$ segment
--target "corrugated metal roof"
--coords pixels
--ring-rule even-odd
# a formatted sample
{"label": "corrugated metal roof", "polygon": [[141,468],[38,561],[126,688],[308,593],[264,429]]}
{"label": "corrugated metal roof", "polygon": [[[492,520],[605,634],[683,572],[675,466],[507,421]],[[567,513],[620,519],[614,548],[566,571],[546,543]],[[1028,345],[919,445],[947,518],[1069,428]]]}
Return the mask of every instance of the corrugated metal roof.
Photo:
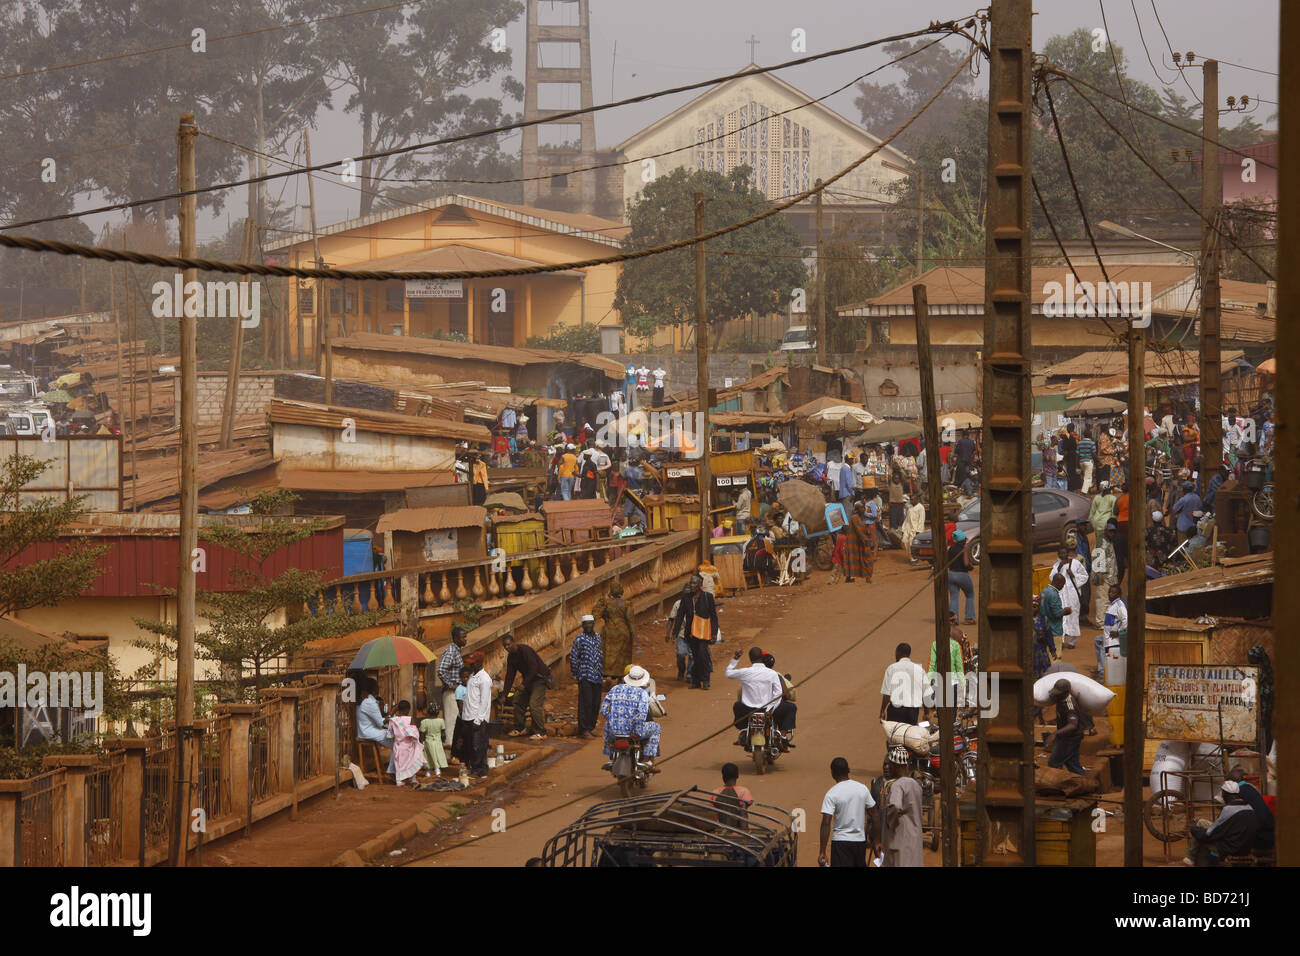
{"label": "corrugated metal roof", "polygon": [[276,397],[269,406],[268,417],[272,423],[299,424],[331,428],[342,428],[344,419],[351,420],[357,430],[393,434],[448,438],[465,441],[488,442],[491,438],[491,432],[483,426],[421,416],[414,416],[338,406],[331,406]]}
{"label": "corrugated metal roof", "polygon": [[332,350],[350,349],[406,353],[435,356],[456,360],[471,360],[522,367],[539,364],[560,363],[576,364],[604,372],[608,377],[622,380],[625,368],[620,363],[597,355],[585,353],[569,353],[551,350],[497,346],[410,336],[398,336],[364,332],[356,332],[349,336],[333,340]]}
{"label": "corrugated metal roof", "polygon": [[[1049,366],[1038,373],[1047,378],[1066,377],[1073,378],[1104,377],[1127,374],[1127,353],[1122,350],[1085,352],[1059,363]],[[1194,379],[1199,376],[1199,351],[1179,349],[1161,353],[1148,350],[1145,354],[1144,369],[1147,376],[1162,377],[1190,377]],[[1245,355],[1241,350],[1226,350],[1221,353],[1221,369],[1226,371]]]}
{"label": "corrugated metal roof", "polygon": [[[526,259],[475,248],[457,243],[375,259],[354,264],[366,271],[452,271],[510,269],[540,265],[542,260]],[[553,276],[576,278],[585,274],[578,270],[565,270],[541,274],[542,277]]]}
{"label": "corrugated metal roof", "polygon": [[1225,559],[1221,564],[1208,568],[1160,578],[1148,582],[1146,592],[1147,600],[1175,597],[1188,594],[1239,588],[1272,583],[1274,578],[1274,564],[1272,551],[1233,559]]}
{"label": "corrugated metal roof", "polygon": [[380,533],[394,531],[419,532],[446,528],[483,527],[487,512],[482,506],[447,506],[403,509],[387,513],[379,519],[376,529]]}

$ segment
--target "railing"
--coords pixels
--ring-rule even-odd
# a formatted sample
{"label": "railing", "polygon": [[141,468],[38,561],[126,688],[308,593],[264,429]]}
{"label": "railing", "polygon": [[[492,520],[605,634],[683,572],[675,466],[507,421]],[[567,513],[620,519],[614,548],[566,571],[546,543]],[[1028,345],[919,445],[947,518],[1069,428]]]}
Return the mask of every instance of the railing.
{"label": "railing", "polygon": [[86,773],[84,781],[84,818],[85,864],[89,866],[105,866],[121,859],[123,854],[125,755],[120,752],[105,754],[100,765]]}
{"label": "railing", "polygon": [[359,759],[355,744],[357,736],[355,704],[343,701],[340,694],[336,702],[335,716],[336,724],[336,737],[335,757],[339,771],[346,771],[349,759]]}
{"label": "railing", "polygon": [[221,716],[210,721],[203,734],[198,738],[199,756],[198,784],[199,788],[198,799],[208,821],[216,820],[228,815],[233,811],[231,783],[231,719],[227,716]]}
{"label": "railing", "polygon": [[264,705],[249,723],[248,740],[248,778],[250,807],[275,793],[279,778],[281,703],[276,700]]}
{"label": "railing", "polygon": [[[423,610],[450,608],[458,601],[472,600],[477,603],[502,601],[510,602],[552,590],[577,576],[599,568],[635,549],[664,541],[663,536],[604,539],[588,543],[506,555],[507,569],[493,571],[493,558],[432,564],[352,575],[340,579],[322,590],[324,608],[337,613],[357,613],[381,606],[395,613],[403,602],[403,580],[411,580],[417,592],[416,605]],[[310,613],[321,613],[321,601],[309,604]]]}
{"label": "railing", "polygon": [[174,811],[176,738],[174,732],[160,738],[158,747],[145,754],[142,790],[141,832],[145,853],[160,849],[168,845]]}
{"label": "railing", "polygon": [[66,811],[66,771],[61,768],[31,778],[30,784],[20,797],[18,819],[19,860],[22,866],[43,867],[62,867],[65,862]]}
{"label": "railing", "polygon": [[323,700],[319,697],[299,699],[297,709],[297,724],[295,738],[295,761],[296,779],[300,781],[308,780],[325,772],[322,749],[323,739]]}

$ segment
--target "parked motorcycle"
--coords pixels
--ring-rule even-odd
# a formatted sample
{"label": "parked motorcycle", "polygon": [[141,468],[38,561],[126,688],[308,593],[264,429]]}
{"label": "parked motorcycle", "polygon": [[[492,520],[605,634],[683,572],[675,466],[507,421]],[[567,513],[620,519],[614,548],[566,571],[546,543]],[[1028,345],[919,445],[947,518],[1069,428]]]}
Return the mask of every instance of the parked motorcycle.
{"label": "parked motorcycle", "polygon": [[771,711],[759,710],[748,715],[743,747],[751,755],[756,773],[764,774],[768,766],[774,764],[779,755],[786,750],[786,737],[774,724]]}
{"label": "parked motorcycle", "polygon": [[635,734],[615,735],[613,739],[614,754],[609,766],[610,771],[618,783],[621,797],[628,798],[636,788],[644,789],[652,772],[652,765],[643,755],[643,741]]}

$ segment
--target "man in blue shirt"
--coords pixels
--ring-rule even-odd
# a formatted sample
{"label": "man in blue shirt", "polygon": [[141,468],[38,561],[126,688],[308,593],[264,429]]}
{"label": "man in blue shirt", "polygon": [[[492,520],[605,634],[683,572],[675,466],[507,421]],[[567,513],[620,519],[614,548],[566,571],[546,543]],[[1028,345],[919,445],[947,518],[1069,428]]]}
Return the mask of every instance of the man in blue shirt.
{"label": "man in blue shirt", "polygon": [[603,684],[603,643],[600,635],[594,631],[594,615],[584,615],[581,620],[582,631],[575,639],[569,655],[570,674],[578,681],[578,732],[580,737],[589,738],[593,736],[601,700],[601,692]]}
{"label": "man in blue shirt", "polygon": [[1257,789],[1245,779],[1244,769],[1235,766],[1228,775],[1228,779],[1238,783],[1241,800],[1255,812],[1258,827],[1255,838],[1255,847],[1261,849],[1273,849],[1275,842],[1275,820],[1272,812]]}
{"label": "man in blue shirt", "polygon": [[1082,493],[1088,494],[1092,486],[1092,480],[1095,464],[1094,459],[1096,451],[1096,444],[1085,430],[1076,445],[1076,449],[1082,473]]}
{"label": "man in blue shirt", "polygon": [[1208,510],[1213,510],[1215,497],[1218,490],[1226,481],[1229,475],[1229,467],[1226,463],[1221,465],[1217,473],[1210,479],[1204,501],[1204,507]]}
{"label": "man in blue shirt", "polygon": [[1195,492],[1193,483],[1188,481],[1183,483],[1182,489],[1184,493],[1173,506],[1172,513],[1176,520],[1176,528],[1182,541],[1195,534],[1197,523],[1194,513],[1202,510],[1203,506],[1201,499]]}

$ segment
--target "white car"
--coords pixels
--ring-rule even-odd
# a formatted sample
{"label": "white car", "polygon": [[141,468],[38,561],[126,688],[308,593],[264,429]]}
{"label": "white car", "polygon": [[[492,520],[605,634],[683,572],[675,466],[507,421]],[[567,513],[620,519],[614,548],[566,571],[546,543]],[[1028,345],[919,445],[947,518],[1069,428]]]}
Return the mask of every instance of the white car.
{"label": "white car", "polygon": [[790,326],[785,333],[780,348],[780,352],[810,352],[816,350],[816,341],[815,330],[809,326]]}

